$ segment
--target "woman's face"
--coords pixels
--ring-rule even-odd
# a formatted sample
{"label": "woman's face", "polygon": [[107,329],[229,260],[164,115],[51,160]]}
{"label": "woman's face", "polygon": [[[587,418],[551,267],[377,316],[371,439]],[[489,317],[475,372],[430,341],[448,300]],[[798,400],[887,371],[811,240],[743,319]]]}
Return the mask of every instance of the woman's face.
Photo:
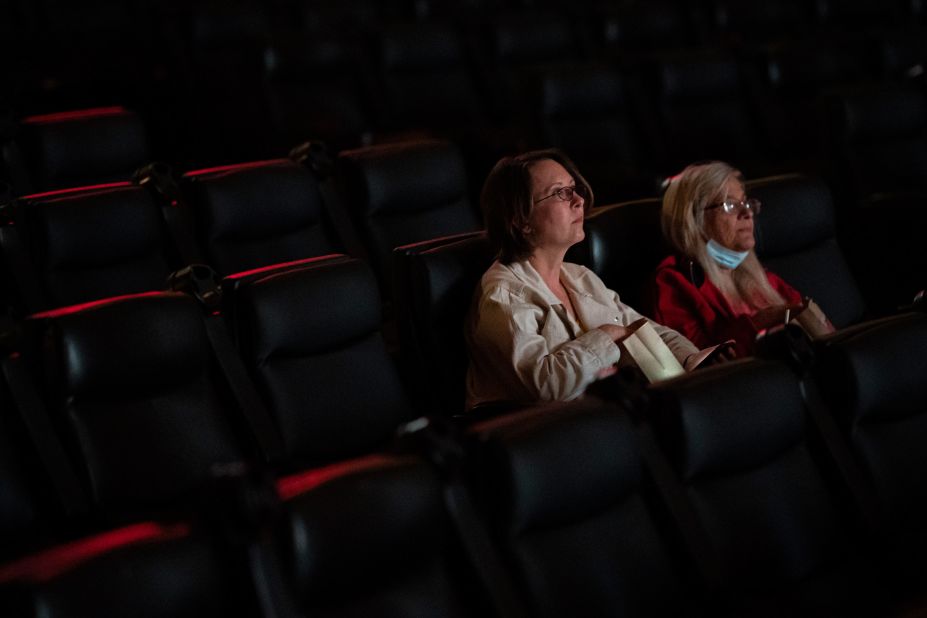
{"label": "woman's face", "polygon": [[[705,210],[705,232],[708,237],[726,248],[736,251],[747,251],[753,249],[755,242],[753,212],[743,208],[737,208],[729,213],[724,212],[724,208],[710,208]],[[729,178],[725,184],[721,192],[709,206],[713,206],[726,199],[740,204],[745,198],[745,193],[742,184],[735,178]]]}
{"label": "woman's face", "polygon": [[574,179],[560,163],[549,159],[544,159],[537,162],[530,168],[532,200],[533,204],[529,220],[529,235],[535,251],[549,249],[565,250],[584,239],[584,199],[575,191],[569,199],[563,199],[557,192],[563,188],[564,195],[576,186]]}

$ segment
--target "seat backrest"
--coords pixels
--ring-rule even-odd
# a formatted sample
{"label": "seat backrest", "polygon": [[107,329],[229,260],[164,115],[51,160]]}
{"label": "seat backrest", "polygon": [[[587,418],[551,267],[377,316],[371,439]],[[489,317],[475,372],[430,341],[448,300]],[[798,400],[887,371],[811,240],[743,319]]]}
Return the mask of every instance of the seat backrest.
{"label": "seat backrest", "polygon": [[843,176],[850,190],[858,200],[876,193],[898,193],[913,192],[927,195],[927,96],[920,88],[906,87],[880,87],[842,93],[830,99],[833,104],[831,119],[836,126],[836,155],[844,167]]}
{"label": "seat backrest", "polygon": [[415,415],[406,397],[398,369],[388,352],[381,331],[381,303],[374,275],[366,263],[343,255],[260,269],[228,277],[224,282],[225,312],[246,365],[264,402],[276,421],[284,440],[286,454],[293,466],[315,465],[362,454],[384,446],[400,424]]}
{"label": "seat backrest", "polygon": [[717,28],[723,32],[732,43],[744,45],[752,45],[758,42],[773,43],[803,37],[809,32],[811,22],[810,7],[801,0],[773,0],[762,3],[753,3],[740,0],[722,0],[714,3],[714,20]]}
{"label": "seat backrest", "polygon": [[822,103],[822,92],[851,87],[877,78],[879,59],[877,50],[865,40],[855,40],[849,37],[837,38],[812,37],[807,39],[769,46],[760,53],[758,61],[762,75],[763,104],[769,123],[773,143],[782,157],[798,154],[820,158],[825,156],[827,118]]}
{"label": "seat backrest", "polygon": [[237,464],[246,459],[251,440],[234,432],[240,414],[226,393],[227,386],[220,380],[198,304],[192,297],[177,293],[153,292],[100,301],[33,315],[29,320],[44,342],[44,392],[49,413],[82,471],[93,502],[102,512],[114,517],[176,504],[192,499],[223,466]]}
{"label": "seat backrest", "polygon": [[146,129],[142,119],[135,113],[120,107],[107,107],[27,117],[21,121],[21,132],[18,141],[25,154],[34,192],[67,187],[129,179],[135,170],[149,161],[150,153]]}
{"label": "seat backrest", "polygon": [[260,615],[242,565],[230,559],[231,551],[216,546],[207,535],[192,533],[188,524],[161,524],[143,522],[67,543],[0,567],[0,593],[6,615],[27,618],[42,616],[57,618],[136,616],[154,618],[160,616],[197,616]]}
{"label": "seat backrest", "polygon": [[922,314],[904,314],[868,325],[829,342],[822,350],[815,372],[824,397],[867,474],[886,519],[886,529],[913,553],[922,552],[926,542],[921,523],[927,513],[927,456],[922,446],[927,430],[927,362],[921,352],[927,344],[927,317]]}
{"label": "seat backrest", "polygon": [[666,534],[665,520],[650,490],[632,422],[626,413],[589,398],[584,402],[551,406],[520,412],[477,424],[469,430],[474,443],[471,476],[493,534],[533,616],[678,615],[684,608],[694,611],[695,599],[684,586],[682,564]]}
{"label": "seat backrest", "polygon": [[451,142],[433,140],[401,142],[345,151],[338,155],[338,171],[349,211],[385,293],[393,279],[392,249],[402,245],[447,235],[477,230],[481,226],[468,194],[467,174],[461,151]]}
{"label": "seat backrest", "polygon": [[471,128],[483,118],[485,105],[478,92],[464,38],[451,26],[425,22],[414,24],[400,24],[382,27],[377,36],[379,66],[378,73],[381,89],[377,97],[383,113],[383,126],[392,130],[415,129],[427,129],[454,139],[465,137],[464,132]]}
{"label": "seat backrest", "polygon": [[760,169],[769,155],[769,140],[762,119],[758,113],[750,86],[733,56],[713,53],[682,53],[662,57],[656,62],[653,75],[661,123],[664,131],[671,165],[678,169],[694,161],[707,160],[726,160],[743,169]]}
{"label": "seat backrest", "polygon": [[4,381],[0,389],[0,463],[0,548],[0,560],[9,558],[28,548],[38,545],[43,539],[48,521],[43,521],[43,515],[51,512],[41,499],[51,499],[48,478],[43,478],[34,452],[29,449]]}
{"label": "seat backrest", "polygon": [[812,297],[836,327],[840,328],[863,319],[865,308],[863,298],[841,248],[837,241],[832,200],[828,186],[819,178],[795,174],[791,174],[749,181],[746,191],[763,202],[763,210],[756,220],[757,253],[764,265],[804,295]]}
{"label": "seat backrest", "polygon": [[483,27],[485,50],[483,64],[483,81],[487,84],[492,107],[497,116],[508,122],[523,123],[523,110],[531,108],[531,73],[538,68],[563,62],[576,62],[582,55],[581,40],[564,12],[526,8],[521,10],[505,11],[489,18]]}
{"label": "seat backrest", "polygon": [[661,200],[654,198],[616,204],[593,209],[587,216],[584,225],[586,235],[584,240],[570,249],[567,259],[583,264],[595,272],[609,288],[618,292],[623,302],[640,311],[647,311],[652,304],[648,292],[654,271],[660,262],[670,252],[663,237],[660,224]]}
{"label": "seat backrest", "polygon": [[275,45],[276,62],[269,70],[267,91],[276,130],[280,140],[287,148],[292,147],[294,141],[314,139],[323,141],[334,153],[349,148],[355,148],[369,142],[374,119],[370,104],[374,98],[369,95],[371,88],[360,43],[337,32],[320,25],[309,32],[301,32],[290,38],[278,40]]}
{"label": "seat backrest", "polygon": [[13,225],[7,224],[0,237],[7,263],[13,272],[25,311],[32,312],[116,295],[164,289],[168,274],[181,266],[181,261],[162,217],[160,207],[145,189],[126,183],[109,184],[26,196],[13,205],[11,213]]}
{"label": "seat backrest", "polygon": [[699,371],[678,379],[661,383],[652,390],[654,406],[647,414],[681,488],[708,543],[706,552],[713,555],[730,596],[755,607],[779,607],[772,615],[784,615],[822,605],[816,610],[825,615],[854,608],[854,585],[864,595],[875,589],[875,577],[862,560],[852,558],[856,548],[850,533],[852,510],[830,482],[832,469],[807,428],[806,409],[798,379],[786,365],[770,361],[746,359]]}
{"label": "seat backrest", "polygon": [[405,365],[410,374],[408,384],[432,413],[455,414],[463,412],[465,404],[465,385],[468,357],[464,335],[467,315],[481,276],[491,265],[495,256],[484,233],[478,232],[458,238],[438,239],[400,247],[395,250],[397,285],[397,318],[399,323],[400,345]]}
{"label": "seat backrest", "polygon": [[494,616],[481,589],[473,583],[472,567],[465,561],[444,507],[441,482],[429,464],[415,457],[378,455],[345,462],[279,481],[286,509],[281,533],[297,595],[305,615],[325,615],[333,618],[355,616]]}
{"label": "seat backrest", "polygon": [[189,172],[183,176],[182,185],[193,213],[196,236],[204,254],[212,267],[223,275],[272,264],[323,255],[341,250],[342,244],[327,213],[317,179],[310,170],[288,159],[275,160],[218,167]]}
{"label": "seat backrest", "polygon": [[638,93],[626,76],[605,65],[587,63],[553,67],[543,71],[539,78],[539,92],[534,105],[539,118],[541,138],[546,145],[557,147],[569,154],[594,189],[597,203],[602,204],[654,195],[657,185],[655,174],[644,171],[654,160],[655,142],[640,116]]}

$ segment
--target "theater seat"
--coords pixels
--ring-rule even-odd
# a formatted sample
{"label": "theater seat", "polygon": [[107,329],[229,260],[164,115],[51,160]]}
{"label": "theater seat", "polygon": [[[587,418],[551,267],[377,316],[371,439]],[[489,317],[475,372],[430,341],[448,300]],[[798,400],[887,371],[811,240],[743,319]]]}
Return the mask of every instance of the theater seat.
{"label": "theater seat", "polygon": [[803,294],[813,298],[836,327],[841,328],[864,319],[866,308],[854,275],[851,271],[837,238],[834,217],[834,208],[829,188],[822,180],[809,176],[791,174],[748,181],[746,189],[748,194],[761,200],[764,209],[755,221],[756,251],[763,264]]}
{"label": "theater seat", "polygon": [[[916,292],[926,287],[927,255],[921,241],[927,229],[927,181],[927,98],[921,88],[909,86],[868,88],[833,96],[829,99],[834,136],[833,150],[835,159],[839,164],[842,193],[845,197],[844,218],[851,259],[870,304],[881,312],[892,311],[898,306],[910,302]],[[871,257],[878,254],[886,261],[904,264],[903,268],[883,269]]]}
{"label": "theater seat", "polygon": [[160,207],[146,190],[126,182],[83,187],[26,196],[6,207],[4,223],[0,229],[0,246],[16,287],[19,309],[25,312],[33,312],[115,295],[163,289],[169,273],[183,264],[173,240],[162,217]]}
{"label": "theater seat", "polygon": [[280,159],[197,170],[184,174],[181,187],[192,212],[196,238],[209,264],[220,274],[229,274],[272,264],[323,255],[342,249],[342,241],[337,234],[326,209],[327,205],[320,191],[318,180],[309,169],[287,159]]}
{"label": "theater seat", "polygon": [[81,475],[97,513],[107,519],[121,521],[134,515],[183,506],[196,499],[200,491],[228,466],[237,466],[254,454],[253,440],[238,431],[241,416],[227,392],[210,352],[209,343],[196,300],[178,293],[150,292],[89,303],[32,315],[27,326],[35,333],[37,353],[41,359],[43,395],[52,420]]}
{"label": "theater seat", "polygon": [[715,560],[727,601],[736,615],[875,615],[887,612],[891,598],[879,570],[863,552],[863,537],[857,526],[859,512],[835,474],[829,450],[823,448],[806,418],[807,410],[798,381],[786,365],[746,358],[655,385],[652,391],[653,407],[646,415],[676,477],[680,494],[690,504],[697,524],[687,531],[689,537],[705,537],[704,553]]}
{"label": "theater seat", "polygon": [[228,276],[224,282],[224,311],[247,369],[283,437],[287,468],[293,470],[364,454],[387,445],[399,425],[417,415],[406,397],[398,369],[389,355],[381,331],[381,303],[373,273],[367,263],[344,256],[328,256]]}
{"label": "theater seat", "polygon": [[399,247],[394,251],[398,293],[396,299],[401,351],[410,386],[425,408],[434,414],[458,414],[465,410],[465,385],[468,357],[464,336],[466,319],[475,292],[482,275],[494,261],[493,251],[484,233],[478,232],[431,240]]}
{"label": "theater seat", "polygon": [[467,173],[460,150],[449,141],[423,140],[381,145],[346,151],[339,154],[336,167],[349,212],[386,296],[390,296],[394,270],[392,251],[395,247],[447,235],[477,230],[480,226],[476,211],[469,199]]}
{"label": "theater seat", "polygon": [[631,79],[606,65],[586,63],[563,65],[540,72],[538,94],[533,105],[538,117],[542,145],[560,148],[570,156],[594,190],[597,205],[657,195],[658,175],[654,169],[655,153],[660,150],[650,125],[642,119],[640,94]]}
{"label": "theater seat", "polygon": [[749,175],[755,175],[771,168],[769,138],[765,122],[756,104],[754,89],[733,56],[715,52],[680,52],[659,57],[649,73],[659,123],[663,130],[662,138],[667,145],[669,174],[695,161],[714,159],[728,161]]}
{"label": "theater seat", "polygon": [[444,505],[442,485],[435,470],[418,457],[375,455],[349,461],[283,479],[279,484],[286,512],[280,527],[289,569],[302,610],[308,615],[324,615],[332,618],[368,616],[497,616],[462,548]]}
{"label": "theater seat", "polygon": [[567,260],[585,265],[598,275],[609,288],[618,292],[623,302],[639,311],[649,311],[653,304],[649,291],[655,269],[660,262],[670,251],[663,237],[660,225],[661,201],[655,198],[632,201],[595,208],[587,215],[584,226],[586,239],[569,250]]}
{"label": "theater seat", "polygon": [[138,113],[120,107],[105,107],[26,117],[21,122],[20,133],[17,140],[24,154],[33,193],[75,186],[128,180],[136,169],[147,163],[151,156],[146,128]]}
{"label": "theater seat", "polygon": [[60,545],[40,553],[0,566],[0,603],[9,618],[57,618],[137,616],[142,617],[214,617],[234,615],[262,616],[245,565],[230,547],[222,547],[208,534],[193,531],[189,524],[143,522]]}
{"label": "theater seat", "polygon": [[922,353],[927,342],[927,316],[920,314],[904,314],[888,319],[884,319],[829,342],[822,350],[815,368],[815,375],[824,398],[862,466],[882,513],[884,533],[891,542],[887,568],[902,566],[919,574],[927,539],[922,523],[927,512],[927,456],[922,446],[927,430],[927,364]]}
{"label": "theater seat", "polygon": [[530,616],[698,616],[705,607],[692,587],[691,568],[680,553],[667,515],[654,494],[653,483],[644,468],[633,425],[628,414],[610,405],[589,398],[585,402],[539,407],[474,425],[468,433],[473,442],[471,478],[493,534],[527,604]]}

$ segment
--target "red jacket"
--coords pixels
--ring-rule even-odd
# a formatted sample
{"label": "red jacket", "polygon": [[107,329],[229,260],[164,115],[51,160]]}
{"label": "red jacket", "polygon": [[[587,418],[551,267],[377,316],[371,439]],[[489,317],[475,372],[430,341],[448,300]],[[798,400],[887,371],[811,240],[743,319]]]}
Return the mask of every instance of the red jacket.
{"label": "red jacket", "polygon": [[[658,266],[655,277],[653,317],[658,322],[677,330],[701,349],[731,339],[735,340],[737,354],[741,357],[753,355],[757,331],[747,314],[736,315],[728,302],[714,284],[703,274],[699,265],[694,265],[691,274],[688,259],[679,267],[676,256],[669,256]],[[802,295],[772,272],[767,271],[768,280],[774,289],[780,293],[788,304],[801,304]]]}

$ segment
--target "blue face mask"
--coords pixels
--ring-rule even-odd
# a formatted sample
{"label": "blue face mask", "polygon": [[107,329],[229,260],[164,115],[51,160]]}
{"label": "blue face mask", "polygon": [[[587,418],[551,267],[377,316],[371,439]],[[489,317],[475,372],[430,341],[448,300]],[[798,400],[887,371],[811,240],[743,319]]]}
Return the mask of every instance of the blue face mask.
{"label": "blue face mask", "polygon": [[706,249],[710,257],[723,267],[730,269],[736,269],[748,255],[750,251],[739,252],[726,248],[712,240],[707,241]]}

